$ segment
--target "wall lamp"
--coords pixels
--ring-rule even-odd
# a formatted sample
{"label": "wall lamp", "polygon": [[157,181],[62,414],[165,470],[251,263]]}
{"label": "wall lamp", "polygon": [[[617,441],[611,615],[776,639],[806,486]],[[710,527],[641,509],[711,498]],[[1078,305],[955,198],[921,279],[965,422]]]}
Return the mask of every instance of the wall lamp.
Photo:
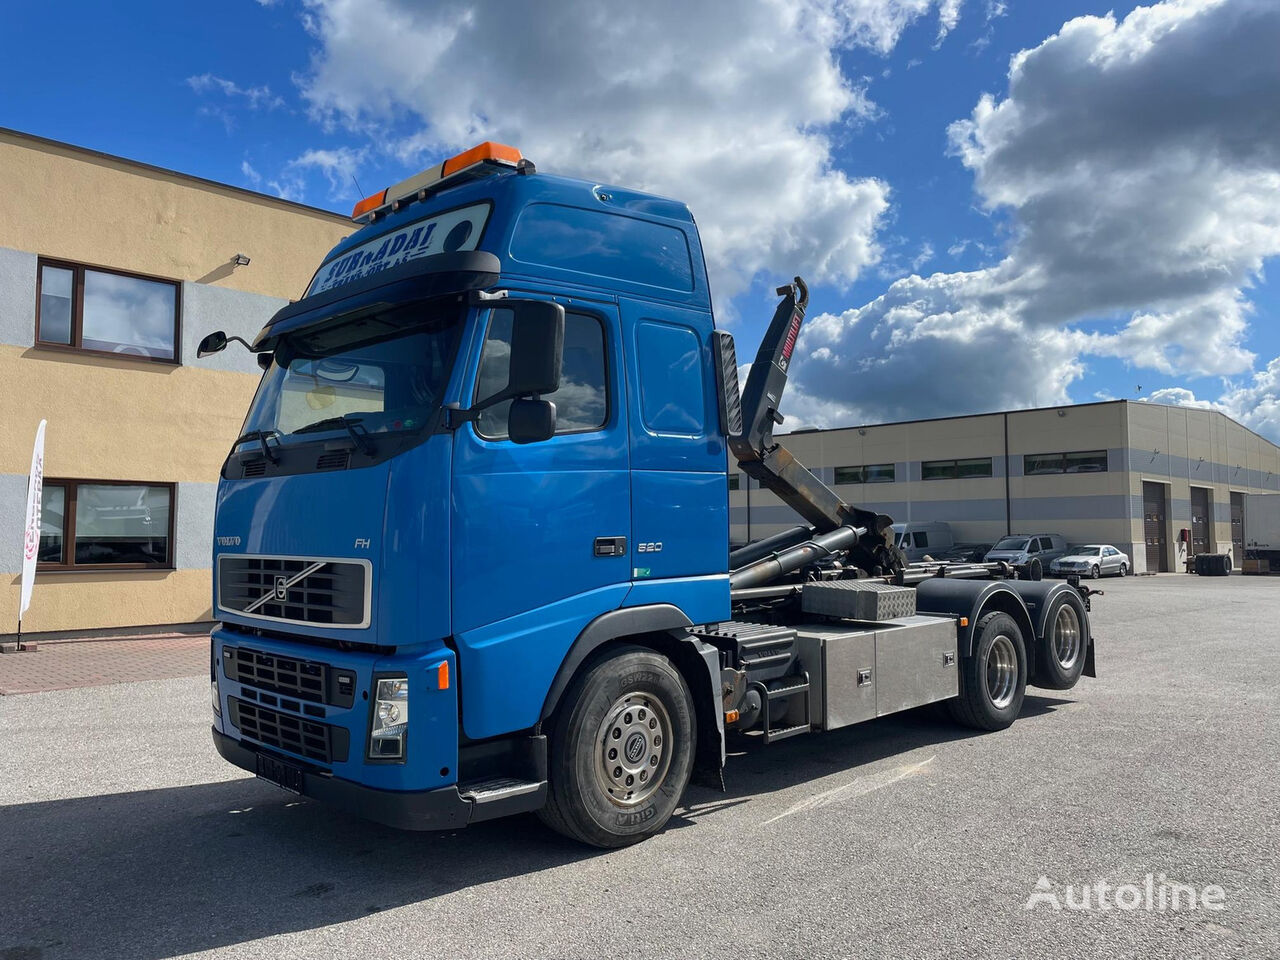
{"label": "wall lamp", "polygon": [[236,253],[230,261],[237,266],[246,266],[250,264],[250,257],[241,253]]}

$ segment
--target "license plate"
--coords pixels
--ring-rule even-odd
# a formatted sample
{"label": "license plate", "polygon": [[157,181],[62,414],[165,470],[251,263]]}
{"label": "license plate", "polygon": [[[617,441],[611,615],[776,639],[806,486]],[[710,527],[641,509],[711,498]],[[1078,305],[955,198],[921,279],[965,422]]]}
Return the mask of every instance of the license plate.
{"label": "license plate", "polygon": [[259,753],[256,758],[256,773],[257,777],[296,794],[301,794],[303,785],[303,770],[293,765]]}

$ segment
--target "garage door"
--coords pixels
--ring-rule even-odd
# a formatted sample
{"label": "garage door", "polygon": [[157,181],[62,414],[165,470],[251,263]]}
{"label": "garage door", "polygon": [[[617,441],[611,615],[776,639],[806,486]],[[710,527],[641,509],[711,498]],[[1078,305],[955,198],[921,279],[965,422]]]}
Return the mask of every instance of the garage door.
{"label": "garage door", "polygon": [[1144,517],[1144,534],[1146,549],[1146,568],[1148,572],[1168,572],[1166,533],[1166,500],[1165,485],[1157,483],[1144,482],[1143,487]]}
{"label": "garage door", "polygon": [[1206,488],[1192,487],[1190,491],[1191,497],[1191,511],[1192,551],[1193,555],[1210,552],[1210,525],[1211,521],[1210,506],[1210,491]]}
{"label": "garage door", "polygon": [[1240,493],[1231,493],[1231,534],[1234,565],[1238,568],[1242,566],[1244,557],[1243,538],[1244,494]]}

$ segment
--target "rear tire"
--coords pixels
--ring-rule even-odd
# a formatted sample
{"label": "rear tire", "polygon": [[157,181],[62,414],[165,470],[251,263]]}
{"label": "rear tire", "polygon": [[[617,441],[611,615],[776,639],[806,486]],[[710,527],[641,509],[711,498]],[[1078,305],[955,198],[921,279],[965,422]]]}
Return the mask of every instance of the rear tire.
{"label": "rear tire", "polygon": [[1123,578],[1127,577],[1128,573],[1128,566],[1126,563],[1122,563],[1119,570],[1119,576]]}
{"label": "rear tire", "polygon": [[1075,686],[1083,672],[1089,640],[1084,625],[1087,621],[1083,606],[1073,594],[1063,594],[1054,600],[1045,620],[1045,636],[1036,642],[1037,655],[1036,685],[1047,689],[1066,690]]}
{"label": "rear tire", "polygon": [[1010,615],[999,612],[985,614],[974,628],[973,654],[962,661],[959,696],[948,703],[953,720],[966,726],[991,731],[1007,728],[1019,715],[1024,698],[1027,675],[1027,659],[1021,630]]}
{"label": "rear tire", "polygon": [[696,734],[696,717],[691,694],[681,674],[667,658],[647,648],[626,646],[597,661],[576,678],[566,694],[555,721],[550,742],[548,800],[538,815],[550,828],[566,836],[597,847],[613,848],[634,844],[660,831],[671,817],[690,778]]}

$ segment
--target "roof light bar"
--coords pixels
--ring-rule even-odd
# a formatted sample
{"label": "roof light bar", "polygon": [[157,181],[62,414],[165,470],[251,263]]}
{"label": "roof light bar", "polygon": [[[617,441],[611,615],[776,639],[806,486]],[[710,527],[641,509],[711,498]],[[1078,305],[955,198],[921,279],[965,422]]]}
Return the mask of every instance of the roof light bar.
{"label": "roof light bar", "polygon": [[390,210],[397,210],[409,203],[423,199],[436,188],[447,181],[463,182],[497,172],[499,167],[518,168],[523,161],[520,151],[513,147],[489,141],[471,148],[397,184],[360,200],[353,209],[352,220],[359,222],[371,222],[380,214]]}

